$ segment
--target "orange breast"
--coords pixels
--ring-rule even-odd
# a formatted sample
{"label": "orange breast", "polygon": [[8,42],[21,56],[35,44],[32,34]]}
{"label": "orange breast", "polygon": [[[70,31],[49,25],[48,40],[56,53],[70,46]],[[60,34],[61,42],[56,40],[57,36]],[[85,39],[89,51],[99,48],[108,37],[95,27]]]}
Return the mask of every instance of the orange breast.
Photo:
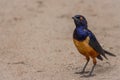
{"label": "orange breast", "polygon": [[98,56],[98,54],[89,44],[89,40],[90,40],[88,36],[84,41],[79,41],[75,39],[73,39],[75,45],[80,53],[85,56],[90,57],[88,56],[94,57]]}

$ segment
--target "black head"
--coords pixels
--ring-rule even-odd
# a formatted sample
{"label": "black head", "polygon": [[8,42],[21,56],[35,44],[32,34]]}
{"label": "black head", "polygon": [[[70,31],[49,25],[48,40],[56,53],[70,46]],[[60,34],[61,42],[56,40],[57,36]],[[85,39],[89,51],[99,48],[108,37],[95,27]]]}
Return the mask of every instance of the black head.
{"label": "black head", "polygon": [[84,28],[87,28],[87,21],[84,16],[80,15],[76,15],[73,17],[71,18],[73,19],[76,26],[77,27],[84,26]]}

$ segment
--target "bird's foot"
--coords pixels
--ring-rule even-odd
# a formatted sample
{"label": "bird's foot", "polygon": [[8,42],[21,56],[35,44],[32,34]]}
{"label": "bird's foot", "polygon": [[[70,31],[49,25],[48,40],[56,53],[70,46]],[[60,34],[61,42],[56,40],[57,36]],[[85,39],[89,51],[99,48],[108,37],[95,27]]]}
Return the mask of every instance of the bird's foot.
{"label": "bird's foot", "polygon": [[86,71],[81,71],[80,74],[84,74],[85,72]]}
{"label": "bird's foot", "polygon": [[75,72],[75,74],[85,74],[90,72],[88,71],[83,71],[79,72]]}
{"label": "bird's foot", "polygon": [[95,76],[94,74],[91,74],[87,75],[80,76],[83,77],[87,78]]}

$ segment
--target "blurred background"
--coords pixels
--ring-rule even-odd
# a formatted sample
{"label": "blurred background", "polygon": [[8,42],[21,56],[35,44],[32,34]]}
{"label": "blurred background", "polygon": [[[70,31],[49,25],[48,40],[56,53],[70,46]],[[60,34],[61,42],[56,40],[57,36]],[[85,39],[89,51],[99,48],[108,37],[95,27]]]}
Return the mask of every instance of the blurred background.
{"label": "blurred background", "polygon": [[[85,80],[101,80],[99,79],[106,80],[119,80],[120,66],[120,24],[120,0],[64,0],[0,0],[0,56],[0,80],[80,80],[84,79]],[[88,22],[89,28],[91,30],[94,32],[98,40],[105,49],[117,55],[117,57],[109,57],[108,55],[109,60],[99,61],[97,66],[94,72],[96,76],[89,78],[84,78],[79,74],[75,74],[75,72],[79,72],[82,68],[86,61],[84,57],[77,51],[73,43],[72,37],[75,26],[71,17],[78,14],[85,16]],[[87,68],[88,72],[91,69],[92,61]]]}

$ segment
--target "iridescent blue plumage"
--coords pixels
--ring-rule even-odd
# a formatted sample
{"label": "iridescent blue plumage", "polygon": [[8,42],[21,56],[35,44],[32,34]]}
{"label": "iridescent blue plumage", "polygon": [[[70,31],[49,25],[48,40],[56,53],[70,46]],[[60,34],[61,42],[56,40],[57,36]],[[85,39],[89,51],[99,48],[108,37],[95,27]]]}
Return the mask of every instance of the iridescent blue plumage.
{"label": "iridescent blue plumage", "polygon": [[73,37],[78,40],[80,41],[85,40],[88,35],[87,29],[86,31],[84,28],[84,26],[79,26],[81,27],[76,27],[76,29],[74,31]]}
{"label": "iridescent blue plumage", "polygon": [[90,57],[94,60],[93,61],[94,64],[89,75],[91,75],[97,62],[96,59],[97,58],[101,60],[103,60],[102,56],[103,57],[107,59],[108,58],[104,55],[107,54],[108,54],[112,56],[116,56],[115,55],[103,49],[97,40],[95,36],[88,28],[87,24],[87,20],[81,15],[77,15],[71,18],[75,19],[74,20],[74,24],[75,22],[76,27],[74,31],[73,36],[74,39],[73,39],[76,46],[79,52],[85,56],[87,60],[87,61],[83,69],[82,73],[84,73],[86,67],[89,61]]}
{"label": "iridescent blue plumage", "polygon": [[88,35],[90,38],[91,39],[96,40],[95,36],[94,35],[90,30],[85,27],[87,26],[77,26],[74,31],[73,37],[81,41],[81,40],[85,40]]}

